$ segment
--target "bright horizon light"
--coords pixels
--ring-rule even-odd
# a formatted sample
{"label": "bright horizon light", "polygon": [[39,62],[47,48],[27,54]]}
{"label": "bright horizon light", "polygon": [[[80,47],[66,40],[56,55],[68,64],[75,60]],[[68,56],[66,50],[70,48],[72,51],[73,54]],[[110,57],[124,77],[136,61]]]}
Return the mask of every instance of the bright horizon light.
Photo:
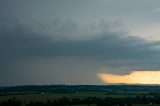
{"label": "bright horizon light", "polygon": [[119,84],[117,83],[132,84],[160,84],[160,71],[134,71],[129,74],[127,75],[117,75],[105,73],[98,74],[98,76],[103,82],[108,83],[115,83]]}

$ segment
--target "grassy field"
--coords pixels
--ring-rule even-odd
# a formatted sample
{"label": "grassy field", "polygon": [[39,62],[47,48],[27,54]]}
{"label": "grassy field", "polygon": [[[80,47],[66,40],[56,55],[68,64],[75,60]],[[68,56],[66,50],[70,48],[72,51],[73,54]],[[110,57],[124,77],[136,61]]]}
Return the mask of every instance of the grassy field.
{"label": "grassy field", "polygon": [[[147,104],[134,104],[131,106],[160,106],[160,104],[155,104],[151,105]],[[80,105],[73,105],[76,106],[88,106],[88,104],[82,104]],[[94,104],[90,104],[90,106],[97,106]]]}
{"label": "grassy field", "polygon": [[130,95],[118,94],[108,94],[105,92],[82,92],[78,93],[77,91],[77,93],[61,94],[53,94],[49,93],[35,94],[25,94],[13,95],[15,94],[11,95],[6,95],[0,96],[0,101],[6,100],[11,98],[15,98],[19,100],[28,102],[29,101],[40,101],[53,100],[58,99],[64,96],[71,98],[75,98],[77,97],[81,99],[83,99],[89,97],[94,97],[103,98],[108,97],[119,98],[131,96],[135,96],[134,95]]}
{"label": "grassy field", "polygon": [[[56,94],[49,93],[33,94],[26,94],[10,95],[6,95],[0,96],[0,102],[6,100],[16,98],[16,99],[21,101],[25,104],[31,101],[44,101],[44,102],[48,100],[52,100],[50,101],[54,100],[59,99],[64,96],[67,97],[71,98],[75,98],[77,97],[81,99],[83,99],[89,97],[94,97],[103,98],[107,97],[120,98],[127,97],[136,96],[134,95],[126,95],[122,93],[123,94],[119,93],[121,94],[108,94],[105,92],[78,92],[80,93],[76,92],[78,93],[74,93]],[[154,105],[146,104],[134,104],[131,106],[160,106],[160,104],[152,104]],[[72,105],[75,106],[87,106],[89,105],[87,104],[82,104],[78,105]],[[89,106],[96,106],[96,104],[90,104]]]}
{"label": "grassy field", "polygon": [[[75,106],[87,106],[89,105],[87,104],[83,104],[79,105],[72,105]],[[96,104],[90,104],[89,106],[96,106]]]}
{"label": "grassy field", "polygon": [[[73,98],[77,98],[84,99],[88,97],[95,97],[102,98],[111,97],[116,98],[131,97],[136,96],[137,92],[135,95],[131,94],[126,94],[122,92],[120,92],[113,94],[105,92],[78,92],[76,93],[58,93],[60,94],[56,93],[57,94],[51,93],[30,93],[26,94],[22,93],[21,95],[21,93],[17,94],[19,93],[14,94],[14,93],[12,94],[0,96],[0,102],[3,101],[10,99],[16,98],[16,99],[21,101],[25,104],[30,102],[31,101],[44,101],[44,102],[48,100],[54,101],[52,100],[57,100],[65,96],[66,97]],[[134,106],[152,106],[148,104],[133,104],[135,105],[131,105]],[[73,105],[76,106],[89,106],[86,104],[81,104],[79,105]],[[151,105],[154,106],[160,106],[160,104],[153,104],[155,105]],[[90,106],[97,106],[94,104],[90,104]],[[152,95],[147,95],[150,96]]]}
{"label": "grassy field", "polygon": [[[131,106],[160,106],[160,104],[155,104],[151,105],[147,104],[134,104]],[[83,104],[81,105],[72,105],[75,106],[88,106],[88,104]],[[94,104],[90,104],[90,106],[97,106]]]}
{"label": "grassy field", "polygon": [[153,105],[147,104],[134,104],[131,106],[160,106],[160,104],[151,104]]}

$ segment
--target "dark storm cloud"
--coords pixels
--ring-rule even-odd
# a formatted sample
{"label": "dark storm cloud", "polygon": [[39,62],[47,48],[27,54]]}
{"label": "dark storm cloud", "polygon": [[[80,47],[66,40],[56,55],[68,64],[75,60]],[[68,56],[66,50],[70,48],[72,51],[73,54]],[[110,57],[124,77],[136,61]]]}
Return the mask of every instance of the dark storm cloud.
{"label": "dark storm cloud", "polygon": [[0,22],[0,40],[1,56],[4,57],[10,57],[12,58],[17,57],[33,56],[40,55],[38,54],[43,54],[45,49],[49,50],[50,49],[46,49],[51,45],[51,42],[49,38],[42,36],[38,35],[30,28],[28,28],[17,20],[15,19],[10,18],[2,19],[1,17]]}
{"label": "dark storm cloud", "polygon": [[[150,59],[157,55],[158,55],[159,51],[153,47],[159,45],[159,42],[148,42],[143,39],[141,39],[137,37],[130,37],[126,36],[126,33],[116,32],[107,32],[103,33],[97,37],[91,39],[85,40],[71,40],[67,39],[67,40],[63,39],[58,41],[54,39],[56,35],[51,35],[54,37],[39,34],[34,31],[30,28],[22,24],[22,23],[15,19],[7,18],[1,18],[0,21],[0,41],[1,55],[2,60],[30,57],[39,56],[95,56],[102,57],[105,59],[123,59],[121,60],[128,59],[143,59],[150,58]],[[71,30],[73,29],[69,28],[67,29]],[[63,30],[59,31],[62,32]]]}
{"label": "dark storm cloud", "polygon": [[[42,84],[61,83],[67,81],[71,83],[76,83],[71,77],[77,78],[76,82],[85,84],[85,80],[88,84],[91,82],[94,84],[98,80],[91,80],[96,78],[97,71],[96,66],[107,66],[119,69],[109,69],[112,71],[118,73],[118,71],[122,73],[119,67],[130,67],[130,70],[134,68],[140,67],[147,68],[154,64],[159,63],[159,49],[158,51],[159,42],[149,42],[142,39],[138,37],[129,37],[127,33],[112,31],[108,29],[104,30],[106,28],[110,27],[99,26],[103,29],[103,31],[95,36],[85,36],[85,32],[80,33],[78,24],[74,22],[70,21],[63,21],[59,20],[57,24],[53,24],[54,29],[58,29],[59,32],[53,30],[52,34],[50,36],[43,32],[43,28],[40,30],[35,30],[33,26],[28,26],[19,20],[17,19],[3,17],[5,18],[0,18],[0,56],[1,60],[0,71],[1,75],[0,82],[2,85],[27,84]],[[80,39],[71,39],[77,35],[75,34],[82,35]],[[81,80],[80,74],[86,77]],[[72,32],[72,36],[68,35],[67,31],[68,32]],[[64,23],[71,25],[66,25],[67,29],[64,27]],[[69,31],[73,29],[76,31],[71,31]],[[44,24],[44,30],[46,27]],[[72,26],[76,26],[74,29]],[[72,76],[73,72],[75,76]],[[128,71],[125,69],[126,73]],[[130,66],[135,65],[136,66]]]}
{"label": "dark storm cloud", "polygon": [[[103,72],[109,72],[117,74],[123,74],[135,69],[160,69],[160,53],[159,46],[160,48],[159,36],[160,14],[159,16],[160,9],[159,5],[160,1],[156,0],[136,0],[132,1],[126,0],[72,0],[39,0],[35,1],[31,0],[0,0],[0,84],[4,85],[27,84],[37,84],[48,83],[46,84],[68,82],[72,84],[83,84],[87,81],[87,84],[94,83],[98,81],[96,74]],[[105,67],[103,71],[96,67]],[[152,41],[151,38],[157,41]],[[139,36],[137,37],[130,37],[132,36]]]}

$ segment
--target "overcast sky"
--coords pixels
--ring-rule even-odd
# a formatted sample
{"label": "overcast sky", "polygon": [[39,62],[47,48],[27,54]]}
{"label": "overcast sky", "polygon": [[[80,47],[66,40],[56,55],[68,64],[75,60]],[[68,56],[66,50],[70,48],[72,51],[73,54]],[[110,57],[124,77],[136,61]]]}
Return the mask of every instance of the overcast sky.
{"label": "overcast sky", "polygon": [[148,70],[160,70],[160,4],[160,0],[80,0],[4,0],[0,0],[0,85],[15,85],[38,84],[104,84],[96,75],[100,73],[125,74],[137,69]]}

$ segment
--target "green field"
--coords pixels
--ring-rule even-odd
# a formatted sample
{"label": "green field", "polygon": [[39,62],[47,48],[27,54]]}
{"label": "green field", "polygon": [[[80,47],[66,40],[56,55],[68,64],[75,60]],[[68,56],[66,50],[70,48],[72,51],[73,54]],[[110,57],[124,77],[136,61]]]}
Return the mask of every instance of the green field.
{"label": "green field", "polygon": [[17,94],[19,95],[15,94],[17,95],[12,94],[10,95],[6,95],[0,96],[0,101],[9,100],[7,99],[17,98],[15,99],[28,102],[31,101],[42,101],[51,100],[55,100],[65,96],[65,97],[74,98],[78,98],[83,99],[89,97],[94,97],[103,98],[107,97],[120,98],[127,97],[136,96],[134,95],[126,95],[122,93],[123,94],[109,94],[106,92],[78,92],[76,93],[71,93],[59,94],[47,93],[31,94],[33,93],[25,94]]}
{"label": "green field", "polygon": [[[54,100],[58,100],[63,97],[73,98],[77,98],[84,99],[88,97],[96,97],[104,99],[104,98],[109,97],[116,98],[133,97],[137,95],[135,94],[136,95],[132,94],[127,94],[127,95],[123,93],[120,92],[116,94],[109,94],[106,92],[79,92],[75,93],[58,93],[60,94],[56,93],[55,94],[53,93],[38,93],[40,94],[33,93],[23,94],[25,93],[20,94],[22,93],[17,94],[17,93],[15,94],[3,95],[0,96],[0,102],[3,101],[10,99],[12,99],[16,98],[16,100],[20,100],[21,102],[25,104],[30,102],[31,101],[35,102],[37,101],[46,102],[48,100],[52,101]],[[134,104],[131,106],[151,106],[150,104]],[[87,106],[89,105],[87,104],[81,104],[77,105],[72,105],[75,106]],[[152,106],[160,106],[160,104],[153,104]],[[96,104],[90,104],[89,106],[96,106]],[[152,96],[150,95],[145,95],[150,97]]]}
{"label": "green field", "polygon": [[[72,105],[75,106],[87,106],[89,105],[87,104],[83,104],[79,105]],[[89,106],[96,106],[96,104],[90,104]]]}
{"label": "green field", "polygon": [[[155,104],[151,105],[147,104],[134,104],[131,106],[160,106],[160,104]],[[88,106],[88,104],[84,104],[82,105],[72,105],[75,106]],[[95,104],[91,104],[90,106],[97,106]]]}
{"label": "green field", "polygon": [[49,93],[37,94],[25,94],[13,95],[15,94],[11,95],[8,95],[0,96],[0,101],[6,100],[11,98],[15,98],[19,100],[26,101],[38,101],[53,100],[58,99],[64,96],[71,98],[75,98],[77,97],[81,99],[83,99],[89,97],[96,97],[100,98],[111,97],[118,98],[130,96],[134,96],[133,95],[129,95],[117,94],[108,94],[105,92],[83,92],[81,93],[77,93],[61,94],[53,94]]}
{"label": "green field", "polygon": [[151,104],[153,105],[147,104],[133,104],[133,106],[160,106],[160,104]]}

